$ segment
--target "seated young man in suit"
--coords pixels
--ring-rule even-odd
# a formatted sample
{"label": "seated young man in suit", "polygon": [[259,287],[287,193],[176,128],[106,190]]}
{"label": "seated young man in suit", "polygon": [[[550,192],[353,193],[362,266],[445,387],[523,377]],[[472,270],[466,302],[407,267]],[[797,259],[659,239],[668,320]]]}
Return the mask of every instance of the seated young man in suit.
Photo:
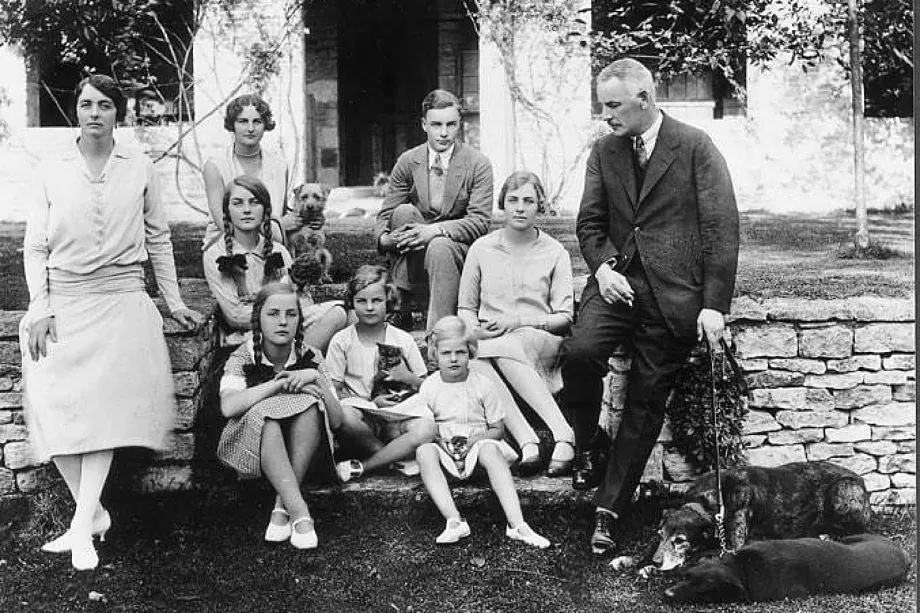
{"label": "seated young man in suit", "polygon": [[410,330],[409,297],[428,286],[427,329],[431,328],[441,317],[456,314],[459,282],[465,256],[471,243],[488,232],[493,204],[493,178],[491,164],[485,155],[457,140],[461,119],[461,107],[456,95],[436,88],[422,100],[421,126],[427,137],[427,142],[406,151],[399,157],[392,171],[384,202],[377,216],[375,236],[379,252],[391,255],[393,279],[401,295],[402,311],[396,323]]}

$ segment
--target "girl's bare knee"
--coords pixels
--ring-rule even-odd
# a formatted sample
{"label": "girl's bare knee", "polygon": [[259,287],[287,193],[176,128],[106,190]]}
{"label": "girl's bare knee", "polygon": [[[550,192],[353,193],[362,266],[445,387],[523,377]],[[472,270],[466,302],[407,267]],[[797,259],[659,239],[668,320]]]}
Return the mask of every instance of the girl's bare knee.
{"label": "girl's bare knee", "polygon": [[439,461],[436,443],[428,442],[422,444],[416,448],[415,456],[417,461],[420,463],[429,463],[433,461]]}
{"label": "girl's bare knee", "polygon": [[430,419],[420,417],[410,420],[406,427],[406,431],[412,435],[415,441],[419,444],[429,442],[433,442],[437,435],[437,427],[434,421]]}
{"label": "girl's bare knee", "polygon": [[484,465],[493,465],[500,461],[504,463],[504,459],[496,445],[490,444],[481,445],[479,452],[479,459]]}

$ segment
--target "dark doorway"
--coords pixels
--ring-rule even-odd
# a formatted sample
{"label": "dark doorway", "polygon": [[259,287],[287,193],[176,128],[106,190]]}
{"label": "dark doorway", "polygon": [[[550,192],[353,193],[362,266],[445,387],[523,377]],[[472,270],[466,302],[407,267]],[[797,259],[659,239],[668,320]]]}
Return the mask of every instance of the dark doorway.
{"label": "dark doorway", "polygon": [[374,174],[381,171],[389,172],[399,154],[407,148],[425,140],[420,127],[420,103],[426,93],[437,86],[437,38],[436,3],[423,0],[345,0],[339,2],[338,55],[339,126],[342,185],[370,185]]}

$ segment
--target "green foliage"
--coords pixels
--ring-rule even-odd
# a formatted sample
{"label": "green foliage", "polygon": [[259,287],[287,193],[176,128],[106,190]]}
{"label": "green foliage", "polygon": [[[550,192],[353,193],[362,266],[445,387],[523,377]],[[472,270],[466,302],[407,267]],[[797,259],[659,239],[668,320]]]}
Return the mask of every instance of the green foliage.
{"label": "green foliage", "polygon": [[635,2],[631,0],[602,0],[594,3],[595,24],[598,32],[595,38],[595,61],[600,66],[625,55],[643,58],[656,67],[662,77],[667,78],[686,73],[704,74],[711,71],[722,76],[739,91],[742,86],[738,79],[747,60],[760,66],[771,61],[782,51],[791,51],[794,60],[812,63],[817,59],[824,40],[826,24],[822,15],[799,2],[780,3],[773,0],[671,0],[667,2]]}
{"label": "green foliage", "polygon": [[172,45],[176,44],[186,32],[170,32],[160,26],[172,21],[172,15],[183,14],[189,3],[180,0],[47,0],[40,2],[25,0],[0,0],[0,32],[0,43],[19,46],[29,56],[38,57],[40,61],[77,66],[84,72],[105,72],[123,82],[148,83],[150,65]]}
{"label": "green foliage", "polygon": [[254,93],[263,94],[272,79],[280,73],[281,47],[279,40],[267,44],[261,40],[252,44],[246,51],[246,61],[249,68],[247,76],[247,81]]}
{"label": "green foliage", "polygon": [[[840,50],[847,38],[846,1],[836,0],[676,0],[636,2],[632,0],[596,0],[593,4],[595,62],[599,67],[625,55],[643,58],[665,79],[685,73],[703,74],[710,72],[725,78],[738,94],[743,95],[742,71],[746,63],[765,68],[777,58],[784,55],[807,70],[826,58],[832,58],[848,69],[848,54]],[[913,14],[908,0],[866,0],[862,5],[867,112],[869,116],[912,116],[911,97],[913,62]]]}
{"label": "green foliage", "polygon": [[734,373],[728,359],[716,357],[715,364],[717,408],[714,424],[712,405],[713,389],[710,356],[704,351],[695,351],[677,374],[668,407],[674,445],[693,466],[701,471],[707,471],[715,468],[716,455],[715,448],[718,439],[720,467],[731,467],[746,463],[742,437],[744,422],[747,411],[745,399],[746,394],[741,373]]}
{"label": "green foliage", "polygon": [[909,0],[867,0],[864,5],[864,38],[863,69],[866,104],[865,115],[871,117],[913,117],[913,42],[914,14]]}

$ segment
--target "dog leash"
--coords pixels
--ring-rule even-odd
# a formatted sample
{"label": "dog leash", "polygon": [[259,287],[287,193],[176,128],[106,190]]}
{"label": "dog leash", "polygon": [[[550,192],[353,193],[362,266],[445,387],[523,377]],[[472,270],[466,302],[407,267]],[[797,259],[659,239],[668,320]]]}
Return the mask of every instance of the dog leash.
{"label": "dog leash", "polygon": [[[715,456],[715,466],[718,502],[719,507],[715,517],[716,529],[720,547],[720,558],[727,553],[734,553],[734,550],[728,547],[724,521],[726,512],[722,490],[720,463],[719,435],[717,426],[718,414],[718,394],[716,384],[716,360],[714,348],[710,344],[707,336],[706,341],[709,350],[711,382],[713,429]],[[722,349],[719,367],[719,377],[724,371],[724,360],[729,351],[726,341],[722,337],[721,342]],[[736,364],[732,364],[732,368],[736,368]]]}

